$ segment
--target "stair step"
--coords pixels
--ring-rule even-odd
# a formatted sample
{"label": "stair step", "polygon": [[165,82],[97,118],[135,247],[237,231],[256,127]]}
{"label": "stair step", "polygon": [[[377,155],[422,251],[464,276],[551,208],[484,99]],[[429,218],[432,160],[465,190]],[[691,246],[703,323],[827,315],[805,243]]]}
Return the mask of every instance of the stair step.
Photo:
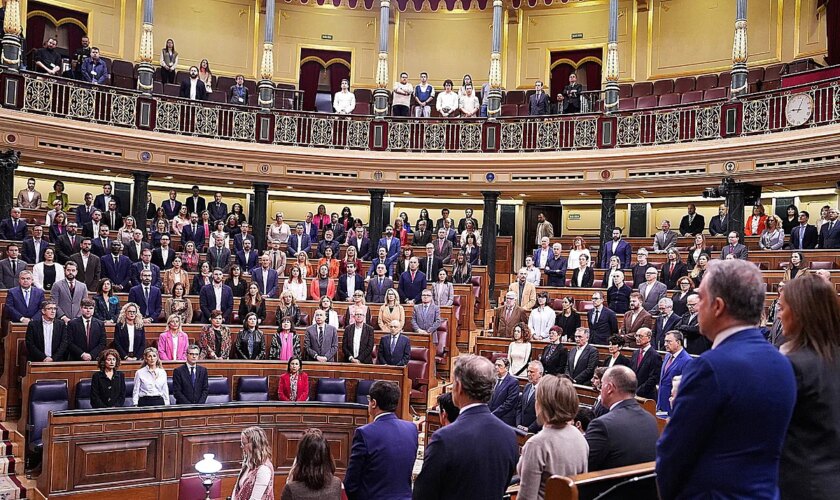
{"label": "stair step", "polygon": [[[15,475],[0,475],[0,499],[7,500],[27,499],[27,489]],[[21,463],[19,467],[23,470],[23,464]]]}
{"label": "stair step", "polygon": [[13,442],[9,440],[2,440],[0,443],[0,457],[10,455],[19,457],[22,457],[22,452],[17,445]]}
{"label": "stair step", "polygon": [[[22,473],[23,473],[24,465],[22,460],[17,459],[11,455],[0,456],[0,477]],[[1,491],[0,493],[0,498],[4,498]]]}

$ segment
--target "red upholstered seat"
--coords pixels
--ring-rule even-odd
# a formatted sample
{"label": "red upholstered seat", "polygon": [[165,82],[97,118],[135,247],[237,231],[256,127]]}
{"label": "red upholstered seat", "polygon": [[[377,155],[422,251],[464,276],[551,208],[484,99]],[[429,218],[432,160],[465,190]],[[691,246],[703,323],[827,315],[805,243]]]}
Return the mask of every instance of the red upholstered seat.
{"label": "red upholstered seat", "polygon": [[700,102],[703,98],[703,91],[695,90],[697,91],[692,91],[686,92],[681,95],[681,103],[685,104],[688,103]]}
{"label": "red upholstered seat", "polygon": [[638,97],[636,104],[636,109],[644,109],[653,108],[658,105],[659,98],[658,96],[646,95],[648,96]]}
{"label": "red upholstered seat", "polygon": [[371,104],[368,102],[361,102],[357,100],[356,105],[354,109],[350,114],[357,115],[371,115]]}
{"label": "red upholstered seat", "polygon": [[718,83],[717,87],[723,87],[727,88],[731,87],[731,75],[729,71],[719,73]]}
{"label": "red upholstered seat", "polygon": [[636,108],[636,97],[628,97],[619,99],[619,103],[618,108],[620,111],[627,110],[632,110]]}
{"label": "red upholstered seat", "polygon": [[726,99],[728,92],[728,88],[718,87],[720,88],[716,88],[708,89],[704,91],[704,100]]}
{"label": "red upholstered seat", "polygon": [[165,84],[164,87],[164,94],[168,96],[175,96],[175,97],[179,96],[180,90],[180,86],[177,84]]}
{"label": "red upholstered seat", "polygon": [[425,402],[428,389],[429,379],[429,353],[427,348],[416,347],[412,347],[410,357],[408,364],[408,375],[412,382],[411,397],[411,401]]}
{"label": "red upholstered seat", "polygon": [[518,115],[521,116],[528,116],[529,112],[528,105],[527,103],[523,104],[518,105]]}
{"label": "red upholstered seat", "polygon": [[674,92],[679,93],[684,93],[689,92],[695,90],[695,81],[694,77],[682,77],[676,79],[674,83]]}
{"label": "red upholstered seat", "polygon": [[680,94],[675,93],[665,94],[659,97],[659,106],[671,106],[676,105],[680,103],[680,98],[681,98]]}
{"label": "red upholstered seat", "polygon": [[633,84],[619,84],[619,98],[627,98],[632,97],[633,93]]}
{"label": "red upholstered seat", "polygon": [[525,103],[525,95],[524,91],[520,90],[513,90],[506,93],[504,97],[504,104],[508,104],[517,105]]}
{"label": "red upholstered seat", "polygon": [[368,104],[372,102],[372,91],[369,89],[354,89],[353,91],[357,104],[360,102],[368,103]]}
{"label": "red upholstered seat", "polygon": [[818,270],[822,269],[827,270],[834,269],[834,264],[830,261],[812,261],[810,264],[811,269]]}
{"label": "red upholstered seat", "polygon": [[506,117],[513,116],[517,116],[518,112],[518,104],[507,103],[501,105],[501,115]]}
{"label": "red upholstered seat", "polygon": [[593,309],[594,305],[592,301],[587,301],[581,300],[580,302],[579,300],[576,309],[580,312],[585,312],[590,310]]}
{"label": "red upholstered seat", "polygon": [[707,90],[718,86],[718,75],[714,74],[708,75],[702,75],[697,78],[695,84],[695,90]]}
{"label": "red upholstered seat", "polygon": [[659,80],[654,82],[653,83],[653,94],[660,96],[674,92],[674,84],[673,80]]}
{"label": "red upholstered seat", "polygon": [[653,82],[638,82],[633,84],[633,88],[632,97],[640,97],[649,96],[653,94]]}

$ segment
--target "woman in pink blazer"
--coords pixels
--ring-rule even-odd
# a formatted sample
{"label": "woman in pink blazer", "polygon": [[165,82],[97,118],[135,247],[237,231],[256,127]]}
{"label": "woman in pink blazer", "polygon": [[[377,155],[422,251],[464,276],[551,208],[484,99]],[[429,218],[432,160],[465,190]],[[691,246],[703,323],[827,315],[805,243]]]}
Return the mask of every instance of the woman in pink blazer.
{"label": "woman in pink blazer", "polygon": [[176,314],[171,314],[167,320],[167,328],[159,337],[157,348],[159,352],[159,358],[163,361],[186,360],[189,341],[187,334],[182,330],[180,316]]}
{"label": "woman in pink blazer", "polygon": [[280,376],[278,386],[278,397],[280,401],[308,401],[309,391],[308,375],[302,371],[302,363],[300,358],[294,356],[289,359],[287,367],[287,372]]}

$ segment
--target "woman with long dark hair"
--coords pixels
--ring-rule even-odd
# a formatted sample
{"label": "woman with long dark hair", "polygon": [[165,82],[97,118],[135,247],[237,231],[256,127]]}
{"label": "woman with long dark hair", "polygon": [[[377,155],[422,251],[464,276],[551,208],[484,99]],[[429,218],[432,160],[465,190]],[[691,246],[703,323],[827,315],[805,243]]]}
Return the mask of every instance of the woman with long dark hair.
{"label": "woman with long dark hair", "polygon": [[331,454],[330,447],[320,430],[316,429],[309,429],[304,434],[298,447],[298,452],[282,494],[282,500],[302,500],[307,499],[340,500],[342,487],[341,482],[335,475],[335,465]]}

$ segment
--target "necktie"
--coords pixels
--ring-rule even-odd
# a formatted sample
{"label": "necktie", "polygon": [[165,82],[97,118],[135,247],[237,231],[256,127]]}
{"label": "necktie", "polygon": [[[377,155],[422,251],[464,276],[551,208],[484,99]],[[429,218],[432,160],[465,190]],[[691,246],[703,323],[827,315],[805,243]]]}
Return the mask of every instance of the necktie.
{"label": "necktie", "polygon": [[195,388],[196,378],[195,371],[195,367],[190,367],[190,372],[191,380],[193,388]]}
{"label": "necktie", "polygon": [[637,367],[637,371],[642,363],[642,362],[644,354],[644,353],[645,352],[640,349],[638,352]]}
{"label": "necktie", "polygon": [[730,245],[730,254],[734,254],[734,245]]}
{"label": "necktie", "polygon": [[86,334],[87,346],[90,346],[90,322],[89,318],[84,320],[85,324],[85,330]]}
{"label": "necktie", "polygon": [[14,273],[16,273],[17,269],[17,260],[15,259],[13,260],[11,260],[11,267]]}
{"label": "necktie", "polygon": [[194,223],[192,226],[192,232],[193,238],[197,232],[197,227]]}
{"label": "necktie", "polygon": [[29,305],[30,299],[30,289],[25,289],[23,290],[24,296],[25,304],[28,308]]}
{"label": "necktie", "polygon": [[835,221],[832,221],[829,226],[829,231],[832,231],[833,230],[834,222]]}
{"label": "necktie", "polygon": [[74,281],[69,284],[70,297],[72,298],[74,294],[75,290],[75,281]]}
{"label": "necktie", "polygon": [[444,240],[440,240],[439,245],[439,253],[441,253],[442,255],[443,241]]}
{"label": "necktie", "polygon": [[149,303],[149,287],[145,285],[144,290],[144,298],[146,303],[147,315],[150,308]]}
{"label": "necktie", "polygon": [[600,310],[596,309],[595,312],[593,324],[597,324],[599,319]]}
{"label": "necktie", "polygon": [[667,372],[669,368],[674,361],[675,357],[673,356],[672,355],[665,367],[665,370],[663,371]]}
{"label": "necktie", "polygon": [[114,258],[114,263],[116,267],[118,264],[118,256],[115,255]]}
{"label": "necktie", "polygon": [[276,269],[277,267],[277,253],[276,251],[272,251],[272,267]]}
{"label": "necktie", "polygon": [[676,263],[672,262],[670,268],[669,274],[672,276],[673,276],[675,264]]}
{"label": "necktie", "polygon": [[500,386],[502,379],[497,379],[494,389],[494,392]]}
{"label": "necktie", "polygon": [[397,336],[392,335],[391,337],[390,348],[390,352],[393,356],[397,342]]}
{"label": "necktie", "polygon": [[323,327],[319,327],[318,330],[318,337],[319,345],[322,345],[323,343]]}

